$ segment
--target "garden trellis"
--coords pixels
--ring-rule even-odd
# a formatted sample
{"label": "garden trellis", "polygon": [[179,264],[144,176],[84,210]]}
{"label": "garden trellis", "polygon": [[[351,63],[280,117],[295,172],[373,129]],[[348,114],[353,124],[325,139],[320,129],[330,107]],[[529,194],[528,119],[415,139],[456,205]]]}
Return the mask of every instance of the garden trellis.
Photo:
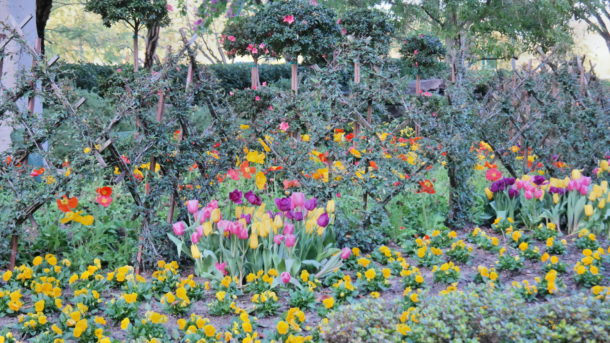
{"label": "garden trellis", "polygon": [[[9,40],[18,41],[35,60],[32,70],[14,90],[5,90],[0,108],[0,117],[13,119],[16,124],[26,132],[28,138],[23,145],[3,154],[4,162],[0,168],[0,175],[16,199],[28,198],[27,204],[19,203],[5,220],[5,235],[11,237],[11,250],[10,267],[14,268],[21,228],[28,219],[33,221],[33,215],[47,203],[67,191],[75,178],[69,174],[78,173],[83,169],[115,166],[120,172],[113,182],[118,183],[123,181],[135,204],[142,212],[142,223],[140,244],[137,257],[138,264],[142,263],[142,247],[145,243],[144,236],[148,235],[152,223],[151,212],[156,203],[151,198],[159,195],[151,192],[151,184],[147,181],[144,195],[139,194],[137,182],[119,147],[114,140],[113,132],[120,123],[133,116],[143,124],[138,134],[143,138],[144,145],[132,149],[133,163],[139,162],[154,146],[165,144],[159,130],[167,128],[162,125],[166,94],[170,89],[160,90],[157,85],[166,81],[170,70],[176,67],[176,62],[188,51],[186,55],[191,57],[186,83],[186,91],[191,93],[185,95],[191,102],[206,76],[198,70],[190,47],[196,39],[195,35],[188,41],[183,33],[183,48],[175,54],[169,54],[167,59],[160,69],[147,81],[147,87],[139,89],[137,95],[128,85],[122,102],[117,107],[116,114],[101,130],[78,112],[85,101],[84,97],[72,102],[68,99],[73,94],[68,94],[55,82],[51,67],[58,61],[59,57],[54,57],[47,62],[35,49],[26,43],[20,30],[14,25],[5,25],[3,30],[11,34],[3,44]],[[41,144],[52,139],[66,122],[77,124],[82,141],[89,147],[96,161],[74,159],[64,171],[55,167],[54,163],[46,160],[48,153]],[[17,103],[21,98],[36,95],[47,96],[57,102],[62,110],[58,117],[42,120],[38,124],[26,119],[32,107],[24,111],[19,110]],[[59,179],[48,187],[28,197],[24,196],[26,191],[37,186],[21,180],[31,181],[24,168],[27,157],[33,153],[39,153],[45,160],[44,164],[50,175]],[[141,98],[157,97],[156,119],[161,127],[152,127],[143,115],[140,102]],[[178,198],[176,192],[178,179],[172,179],[170,188],[171,197],[167,222],[173,221],[173,209]],[[181,139],[189,137],[189,125],[184,116],[178,115],[178,124],[181,128]],[[156,157],[152,155],[150,173],[159,162]],[[199,166],[202,175],[206,174],[205,161],[200,161]],[[215,130],[210,128],[202,136],[213,137]],[[39,90],[31,87],[39,82],[44,87]],[[214,105],[208,101],[212,113]],[[17,172],[14,166],[21,166]],[[193,145],[204,143],[189,142]],[[147,245],[153,249],[155,245]]]}

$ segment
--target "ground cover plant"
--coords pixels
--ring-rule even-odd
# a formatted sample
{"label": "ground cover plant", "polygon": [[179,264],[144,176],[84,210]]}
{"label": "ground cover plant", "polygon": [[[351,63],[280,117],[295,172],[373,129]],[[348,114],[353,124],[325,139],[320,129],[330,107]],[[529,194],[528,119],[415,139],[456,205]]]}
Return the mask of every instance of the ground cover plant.
{"label": "ground cover plant", "polygon": [[[0,114],[13,128],[11,143],[0,157],[0,342],[20,342],[603,342],[610,341],[610,147],[608,86],[563,51],[530,50],[540,56],[539,64],[484,73],[466,68],[465,60],[470,51],[449,27],[445,32],[401,30],[397,19],[380,10],[357,9],[335,10],[315,2],[292,0],[263,4],[246,2],[238,9],[224,2],[202,4],[194,32],[207,34],[220,12],[228,11],[228,23],[216,37],[226,56],[252,57],[255,66],[208,66],[197,62],[198,53],[210,57],[213,49],[184,34],[163,60],[148,59],[142,70],[127,65],[92,73],[56,66],[38,53],[12,24],[1,26],[11,39],[34,57],[34,68],[27,68],[13,88],[2,90]],[[262,59],[285,59],[292,67],[261,65]],[[45,105],[42,114],[23,104],[24,99]],[[427,76],[447,83],[433,89],[425,85]],[[174,8],[163,1],[153,5],[165,15]],[[523,36],[538,31],[521,22]],[[393,43],[401,58],[390,58]]]}

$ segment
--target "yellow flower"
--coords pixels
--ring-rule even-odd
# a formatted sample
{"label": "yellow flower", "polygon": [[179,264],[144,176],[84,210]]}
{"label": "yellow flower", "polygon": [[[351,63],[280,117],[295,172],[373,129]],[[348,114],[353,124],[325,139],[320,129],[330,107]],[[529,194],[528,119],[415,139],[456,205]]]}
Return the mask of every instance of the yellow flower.
{"label": "yellow flower", "polygon": [[306,134],[302,134],[304,135],[301,135],[301,140],[305,142],[309,142],[310,140],[310,135]]}
{"label": "yellow flower", "polygon": [[326,309],[332,309],[335,303],[335,299],[332,297],[330,297],[323,300],[323,304]]}
{"label": "yellow flower", "polygon": [[492,200],[494,195],[492,191],[488,188],[485,188],[485,193],[488,199],[488,200]]}
{"label": "yellow flower", "polygon": [[121,322],[120,326],[122,330],[127,330],[130,324],[130,319],[128,318],[124,318]]}
{"label": "yellow flower", "polygon": [[11,272],[13,271],[8,270],[4,272],[2,278],[4,282],[8,282],[11,278],[13,273]]}
{"label": "yellow flower", "polygon": [[86,331],[88,327],[88,323],[86,319],[81,319],[76,323],[73,334],[74,334],[75,337],[78,338],[82,335],[82,333]]}
{"label": "yellow flower", "polygon": [[198,259],[201,258],[201,254],[199,250],[197,245],[193,244],[191,246],[191,252],[192,256],[194,259]]}
{"label": "yellow flower", "polygon": [[127,294],[123,294],[122,297],[126,303],[131,304],[136,302],[137,300],[138,294],[136,293],[125,293]]}
{"label": "yellow flower", "polygon": [[404,336],[408,334],[411,330],[411,329],[408,325],[401,323],[396,325],[396,331],[402,335]]}
{"label": "yellow flower", "polygon": [[371,292],[370,295],[372,298],[376,299],[380,297],[380,293],[375,291],[373,292]]}
{"label": "yellow flower", "polygon": [[591,204],[588,204],[584,206],[584,212],[587,217],[588,217],[592,216],[594,212],[593,207]]}
{"label": "yellow flower", "polygon": [[40,300],[35,303],[35,311],[38,312],[43,312],[45,307],[45,300]]}
{"label": "yellow flower", "polygon": [[249,241],[249,245],[250,249],[257,249],[259,244],[258,239],[258,235],[256,234],[251,234],[250,237]]}
{"label": "yellow flower", "polygon": [[203,329],[205,334],[207,337],[211,337],[215,336],[216,330],[214,327],[214,326],[207,324],[209,325],[205,325]]}
{"label": "yellow flower", "polygon": [[281,335],[286,335],[289,329],[289,324],[284,321],[279,321],[277,324],[276,328],[278,333]]}
{"label": "yellow flower", "polygon": [[267,179],[264,173],[260,171],[258,172],[257,173],[255,179],[255,183],[257,187],[259,190],[263,190],[266,184],[267,180]]}
{"label": "yellow flower", "polygon": [[246,158],[247,160],[252,163],[264,164],[265,160],[265,154],[257,151],[255,150],[251,150],[247,152]]}
{"label": "yellow flower", "polygon": [[368,269],[365,273],[365,278],[366,276],[367,280],[371,280],[375,278],[376,274],[376,271],[373,269]]}

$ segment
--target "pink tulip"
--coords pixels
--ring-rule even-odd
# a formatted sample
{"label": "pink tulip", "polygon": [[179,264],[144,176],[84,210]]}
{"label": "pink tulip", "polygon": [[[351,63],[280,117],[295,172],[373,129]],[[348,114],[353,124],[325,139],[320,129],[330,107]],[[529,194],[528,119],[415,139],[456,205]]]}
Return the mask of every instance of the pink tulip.
{"label": "pink tulip", "polygon": [[289,234],[285,236],[285,243],[286,247],[293,247],[296,243],[296,236],[292,234]]}
{"label": "pink tulip", "polygon": [[177,222],[172,225],[173,231],[176,236],[182,236],[184,233],[186,228],[186,224],[182,221],[178,221],[180,222]]}
{"label": "pink tulip", "polygon": [[528,190],[527,189],[524,193],[524,197],[529,200],[533,198],[533,196],[534,196],[532,191]]}
{"label": "pink tulip", "polygon": [[191,240],[193,244],[197,244],[199,241],[201,237],[196,233],[198,232],[193,232],[191,235]]}
{"label": "pink tulip", "polygon": [[346,247],[342,249],[340,254],[340,258],[346,260],[344,259],[348,259],[351,255],[351,249],[347,247]]}
{"label": "pink tulip", "polygon": [[248,239],[249,235],[248,234],[248,230],[246,228],[240,227],[238,234],[237,233],[238,238],[243,240]]}
{"label": "pink tulip", "polygon": [[195,214],[199,209],[199,204],[198,200],[188,200],[187,203],[187,209],[190,214]]}
{"label": "pink tulip", "polygon": [[291,278],[291,276],[289,272],[283,272],[280,277],[281,277],[281,281],[285,284],[288,284],[290,282]]}
{"label": "pink tulip", "polygon": [[292,193],[290,198],[291,200],[291,208],[294,209],[298,207],[303,209],[305,201],[305,197],[304,193],[300,192],[296,192]]}
{"label": "pink tulip", "polygon": [[197,233],[197,234],[200,239],[203,235],[203,226],[199,225],[199,227],[198,225],[195,232]]}
{"label": "pink tulip", "polygon": [[289,223],[286,223],[284,227],[283,234],[285,235],[289,235],[294,233],[294,225]]}
{"label": "pink tulip", "polygon": [[544,196],[544,192],[541,189],[537,188],[535,188],[533,193],[535,198],[540,199]]}
{"label": "pink tulip", "polygon": [[275,244],[280,245],[285,238],[285,236],[281,234],[279,234],[274,236],[273,240]]}
{"label": "pink tulip", "polygon": [[223,232],[223,233],[229,231],[227,232],[231,232],[231,229],[233,225],[234,224],[230,221],[226,220],[220,220],[217,224],[219,230]]}
{"label": "pink tulip", "polygon": [[224,263],[215,263],[215,268],[224,275],[226,275],[229,273],[226,270],[226,262],[222,262]]}

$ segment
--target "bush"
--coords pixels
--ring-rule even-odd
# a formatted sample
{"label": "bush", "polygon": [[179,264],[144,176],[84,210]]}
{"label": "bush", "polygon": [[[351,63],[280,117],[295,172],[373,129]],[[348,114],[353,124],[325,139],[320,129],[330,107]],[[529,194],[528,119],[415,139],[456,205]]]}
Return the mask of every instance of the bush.
{"label": "bush", "polygon": [[[463,292],[457,292],[431,297],[421,297],[422,301],[413,313],[419,322],[405,322],[412,330],[406,337],[408,342],[548,342],[606,342],[610,340],[610,308],[604,303],[587,294],[577,294],[570,296],[554,298],[545,303],[527,304],[513,293],[494,291],[482,288],[478,288]],[[329,316],[329,322],[324,327],[321,336],[324,342],[369,342],[392,341],[398,334],[394,332],[398,319],[396,313],[397,305],[383,300],[368,300],[364,302],[343,307]]]}

